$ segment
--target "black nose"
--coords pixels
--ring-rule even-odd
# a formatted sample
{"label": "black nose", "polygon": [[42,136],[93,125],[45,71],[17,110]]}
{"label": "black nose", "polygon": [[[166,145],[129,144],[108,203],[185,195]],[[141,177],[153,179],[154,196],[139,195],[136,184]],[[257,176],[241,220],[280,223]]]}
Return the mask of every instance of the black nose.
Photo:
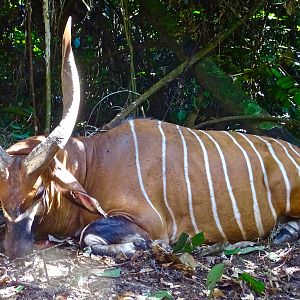
{"label": "black nose", "polygon": [[29,254],[31,254],[33,250],[33,240],[20,240],[10,239],[8,242],[7,237],[4,241],[4,245],[5,255],[6,255],[12,259],[19,258],[23,258]]}
{"label": "black nose", "polygon": [[28,220],[25,218],[19,222],[13,223],[15,222],[6,222],[5,238],[3,243],[5,254],[11,258],[20,258],[24,257],[29,254],[33,252],[34,241],[33,234],[28,228]]}
{"label": "black nose", "polygon": [[10,259],[23,258],[32,253],[33,249],[33,247],[29,246],[23,247],[20,245],[15,245],[17,246],[9,249],[6,248],[5,251],[5,255],[9,257]]}

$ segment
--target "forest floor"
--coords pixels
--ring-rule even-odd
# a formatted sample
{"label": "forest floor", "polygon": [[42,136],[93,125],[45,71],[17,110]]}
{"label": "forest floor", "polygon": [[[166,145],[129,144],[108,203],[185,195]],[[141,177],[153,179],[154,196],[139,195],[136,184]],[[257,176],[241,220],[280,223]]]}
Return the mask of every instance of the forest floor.
{"label": "forest floor", "polygon": [[[211,296],[217,299],[300,299],[300,241],[291,244],[277,247],[262,243],[265,249],[242,255],[237,254],[226,257],[223,253],[213,254],[208,248],[202,247],[200,251],[192,256],[185,256],[186,260],[178,260],[178,256],[165,251],[157,245],[148,251],[138,252],[128,260],[121,256],[116,259],[105,257],[89,255],[79,251],[76,244],[66,242],[54,245],[52,241],[48,246],[45,250],[45,242],[37,245],[39,249],[25,259],[10,261],[4,255],[0,255],[0,299],[55,299],[59,300],[68,299],[128,299],[209,299],[209,294],[206,284],[207,273],[215,264],[225,263],[224,275],[218,283]],[[238,275],[244,272],[265,283],[265,293],[258,294],[251,290],[247,283],[238,279]],[[202,256],[207,249],[209,254]]]}

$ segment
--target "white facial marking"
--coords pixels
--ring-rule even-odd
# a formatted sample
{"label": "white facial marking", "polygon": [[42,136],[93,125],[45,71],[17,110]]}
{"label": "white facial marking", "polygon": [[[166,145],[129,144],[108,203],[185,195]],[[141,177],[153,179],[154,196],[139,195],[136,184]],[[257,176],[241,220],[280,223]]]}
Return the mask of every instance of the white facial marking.
{"label": "white facial marking", "polygon": [[215,223],[220,233],[224,240],[228,240],[221,225],[218,214],[215,196],[213,184],[213,181],[211,175],[209,161],[208,155],[207,151],[203,142],[200,138],[195,132],[188,128],[187,130],[193,134],[197,140],[201,148],[203,153],[205,166],[205,170],[207,178],[210,195],[211,204]]}
{"label": "white facial marking", "polygon": [[277,164],[278,165],[283,177],[286,189],[286,213],[290,212],[290,198],[291,188],[289,180],[285,169],[284,166],[277,156],[271,144],[267,141],[262,138],[263,137],[257,136],[255,134],[255,137],[259,139],[265,143],[266,144],[271,155]]}
{"label": "white facial marking", "polygon": [[6,218],[11,222],[13,222],[15,218],[11,217],[5,209],[3,206],[2,209],[5,219]]}
{"label": "white facial marking", "polygon": [[144,197],[151,208],[155,211],[159,218],[161,222],[162,226],[163,226],[163,221],[161,216],[151,201],[145,189],[142,176],[141,171],[139,156],[138,140],[137,137],[135,130],[134,122],[135,121],[131,120],[129,122],[131,130],[133,137],[135,149],[135,153],[136,165],[137,172],[140,188],[144,196]]}
{"label": "white facial marking", "polygon": [[187,147],[185,139],[183,135],[179,126],[177,125],[176,127],[180,135],[182,141],[184,158],[184,172],[187,190],[188,201],[190,216],[191,220],[195,233],[198,233],[199,231],[198,227],[196,223],[193,209],[191,184],[190,183],[189,174],[188,155]]}
{"label": "white facial marking", "polygon": [[2,208],[4,215],[10,222],[17,223],[21,221],[26,218],[28,218],[33,221],[41,205],[40,201],[33,206],[28,209],[23,213],[19,215],[19,216],[15,218],[10,216],[6,210],[2,207]]}
{"label": "white facial marking", "polygon": [[171,242],[175,242],[175,240],[177,232],[177,226],[174,213],[173,212],[168,202],[167,196],[166,177],[166,137],[163,130],[161,125],[161,121],[158,121],[158,127],[162,137],[162,171],[163,191],[163,195],[165,204],[172,218],[173,224],[173,230],[171,238]]}
{"label": "white facial marking", "polygon": [[238,134],[244,138],[250,145],[256,154],[258,158],[259,159],[263,174],[264,182],[267,192],[267,198],[269,206],[271,210],[274,221],[278,220],[277,219],[277,214],[273,206],[270,187],[267,174],[265,166],[262,158],[258,151],[251,140],[245,135],[241,133],[238,132]]}
{"label": "white facial marking", "polygon": [[234,143],[241,151],[242,152],[245,159],[248,171],[249,181],[252,195],[253,203],[253,208],[256,225],[258,232],[258,233],[260,237],[264,236],[264,230],[262,222],[261,215],[259,207],[258,202],[256,191],[254,183],[253,172],[250,160],[248,155],[244,148],[242,147],[232,135],[225,131],[222,131],[228,136],[229,136]]}

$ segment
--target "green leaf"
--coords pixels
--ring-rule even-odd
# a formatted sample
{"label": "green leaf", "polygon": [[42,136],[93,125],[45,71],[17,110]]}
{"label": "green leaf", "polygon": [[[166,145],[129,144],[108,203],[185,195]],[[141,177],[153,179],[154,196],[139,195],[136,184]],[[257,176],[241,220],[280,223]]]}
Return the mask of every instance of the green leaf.
{"label": "green leaf", "polygon": [[281,103],[282,107],[287,109],[287,110],[291,108],[292,106],[292,104],[288,97],[288,94],[285,100],[284,98],[284,101],[281,101]]}
{"label": "green leaf", "polygon": [[193,10],[192,13],[194,15],[198,15],[202,13],[201,11],[197,10]]}
{"label": "green leaf", "polygon": [[29,132],[21,134],[17,133],[12,133],[13,137],[14,137],[14,139],[18,140],[22,140],[27,138],[31,135],[28,133]]}
{"label": "green leaf", "polygon": [[261,113],[261,107],[255,102],[251,101],[251,102],[249,101],[248,103],[248,100],[246,104],[245,102],[245,107],[244,111],[245,115],[257,115]]}
{"label": "green leaf", "polygon": [[163,299],[167,299],[172,300],[174,299],[170,292],[166,290],[160,290],[150,294],[149,297],[152,299],[159,299],[159,300]]}
{"label": "green leaf", "polygon": [[259,293],[264,293],[265,291],[265,284],[263,282],[256,279],[254,277],[247,273],[244,273],[239,276],[239,279],[244,281],[248,283],[249,284],[251,289],[256,292]]}
{"label": "green leaf", "polygon": [[300,89],[295,87],[291,89],[290,88],[289,93],[294,94],[300,93]]}
{"label": "green leaf", "polygon": [[204,93],[203,93],[205,97],[210,97],[211,96],[211,92],[209,90],[205,90]]}
{"label": "green leaf", "polygon": [[224,249],[224,254],[227,256],[233,255],[239,253],[240,253],[241,249],[239,248],[234,248],[232,249]]}
{"label": "green leaf", "polygon": [[276,68],[271,68],[271,71],[276,78],[278,78],[282,77],[282,76],[279,70],[275,69]]}
{"label": "green leaf", "polygon": [[141,71],[137,73],[136,76],[146,76],[146,72],[145,71]]}
{"label": "green leaf", "polygon": [[282,89],[278,88],[280,89],[277,89],[275,95],[275,99],[281,101],[281,102],[285,101],[288,97],[288,94],[286,90]]}
{"label": "green leaf", "polygon": [[221,263],[214,266],[210,271],[207,276],[207,286],[208,290],[212,291],[215,287],[217,283],[220,279],[224,272],[224,267],[225,265]]}
{"label": "green leaf", "polygon": [[121,273],[121,269],[119,268],[111,268],[113,269],[99,270],[93,270],[93,274],[97,275],[97,276],[113,278],[117,278],[120,277]]}
{"label": "green leaf", "polygon": [[277,124],[273,122],[260,122],[258,126],[261,129],[266,130],[270,130],[274,128],[277,128],[281,127]]}
{"label": "green leaf", "polygon": [[203,108],[207,108],[211,102],[211,99],[209,98],[204,98],[204,99],[201,103],[201,107]]}
{"label": "green leaf", "polygon": [[295,94],[293,98],[293,102],[299,106],[300,106],[300,92],[298,93],[299,92],[295,93]]}
{"label": "green leaf", "polygon": [[265,246],[261,245],[257,246],[252,246],[251,248],[251,246],[243,248],[244,249],[241,249],[239,254],[245,254],[257,251],[260,251],[265,249]]}
{"label": "green leaf", "polygon": [[228,256],[230,255],[239,254],[241,255],[249,253],[256,251],[260,251],[265,249],[265,246],[260,245],[258,246],[251,246],[243,248],[224,249],[224,254]]}
{"label": "green leaf", "polygon": [[284,76],[286,77],[282,77],[277,80],[277,85],[278,85],[284,89],[288,89],[294,86],[295,82],[293,78],[288,76]]}
{"label": "green leaf", "polygon": [[190,243],[186,243],[186,245],[182,248],[181,252],[187,253],[191,254],[189,253],[192,253],[193,249],[192,245]]}
{"label": "green leaf", "polygon": [[23,289],[24,290],[25,287],[22,285],[18,285],[15,289],[16,293],[20,293]]}
{"label": "green leaf", "polygon": [[185,110],[181,110],[177,113],[177,117],[179,121],[180,122],[184,121],[186,119],[187,113]]}
{"label": "green leaf", "polygon": [[21,130],[22,128],[22,126],[16,123],[12,123],[11,125],[10,123],[10,127],[15,130]]}
{"label": "green leaf", "polygon": [[187,233],[183,232],[178,239],[177,243],[173,246],[173,252],[175,253],[179,252],[183,249],[186,244],[187,240],[188,240],[189,236]]}
{"label": "green leaf", "polygon": [[199,246],[203,244],[205,239],[204,237],[204,233],[202,232],[200,232],[198,233],[191,238],[191,241],[192,245],[194,248]]}
{"label": "green leaf", "polygon": [[6,107],[2,109],[3,112],[19,115],[24,116],[28,116],[28,113],[26,112],[24,112],[24,110],[18,106],[8,106],[10,107]]}

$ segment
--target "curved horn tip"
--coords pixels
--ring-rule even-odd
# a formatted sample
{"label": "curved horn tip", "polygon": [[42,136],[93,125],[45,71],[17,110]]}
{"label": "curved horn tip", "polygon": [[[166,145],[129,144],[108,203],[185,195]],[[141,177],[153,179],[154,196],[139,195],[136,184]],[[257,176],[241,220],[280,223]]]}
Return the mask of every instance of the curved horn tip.
{"label": "curved horn tip", "polygon": [[72,18],[70,15],[67,21],[66,28],[67,28],[71,31]]}
{"label": "curved horn tip", "polygon": [[64,37],[69,37],[71,36],[71,32],[72,18],[70,15],[69,17],[66,24],[64,32],[64,36],[63,34]]}

